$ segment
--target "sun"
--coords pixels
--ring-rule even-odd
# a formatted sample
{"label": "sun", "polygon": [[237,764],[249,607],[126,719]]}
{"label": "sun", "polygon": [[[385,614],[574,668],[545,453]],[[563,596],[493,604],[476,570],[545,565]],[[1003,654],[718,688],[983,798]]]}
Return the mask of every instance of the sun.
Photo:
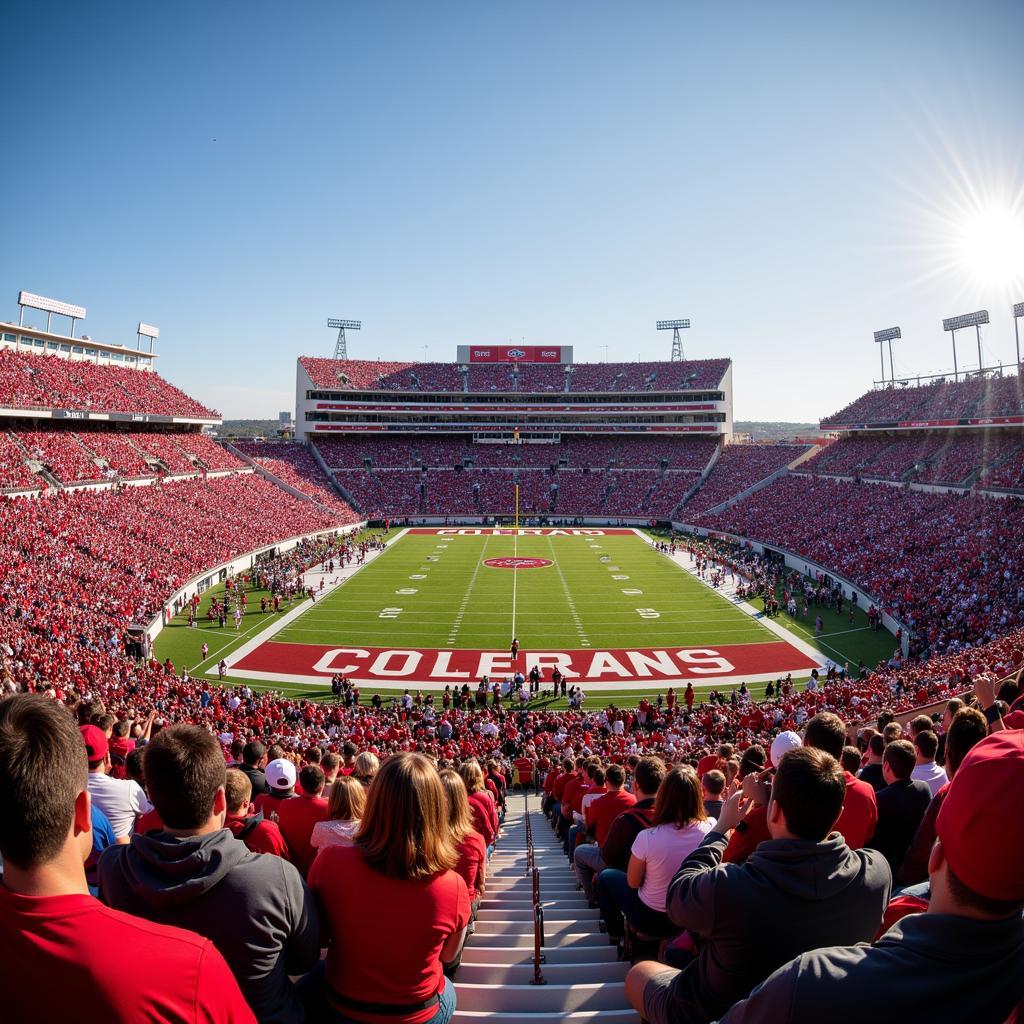
{"label": "sun", "polygon": [[967,214],[959,225],[957,244],[960,266],[982,286],[1006,285],[1021,279],[1024,274],[1024,217],[1021,210],[1007,206],[991,205]]}

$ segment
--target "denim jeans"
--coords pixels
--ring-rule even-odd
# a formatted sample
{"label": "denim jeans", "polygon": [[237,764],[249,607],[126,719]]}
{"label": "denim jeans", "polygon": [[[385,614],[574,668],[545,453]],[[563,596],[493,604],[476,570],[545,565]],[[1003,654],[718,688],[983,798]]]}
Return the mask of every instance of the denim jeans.
{"label": "denim jeans", "polygon": [[652,909],[641,900],[638,890],[629,885],[626,873],[616,869],[609,868],[600,872],[597,877],[596,896],[610,937],[622,937],[624,933],[623,917],[636,929],[642,933],[658,936],[674,935],[679,929],[673,925],[666,914]]}
{"label": "denim jeans", "polygon": [[[331,1006],[327,1000],[324,976],[324,961],[320,961],[299,983],[298,988],[306,1008],[308,1020],[320,1022],[324,1024],[364,1024],[354,1020]],[[438,994],[438,1001],[435,1013],[425,1024],[448,1024],[456,1010],[456,993],[452,981],[446,977],[443,988]]]}
{"label": "denim jeans", "polygon": [[594,902],[594,878],[596,874],[606,869],[607,865],[603,861],[599,847],[595,844],[585,844],[576,847],[574,854],[574,867],[577,880],[581,885],[586,896],[588,903]]}

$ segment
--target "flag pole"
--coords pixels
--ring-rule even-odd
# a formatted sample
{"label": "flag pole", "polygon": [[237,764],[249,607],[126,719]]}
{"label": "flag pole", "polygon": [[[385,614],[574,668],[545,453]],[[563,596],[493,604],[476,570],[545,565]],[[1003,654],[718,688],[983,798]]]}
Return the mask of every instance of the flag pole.
{"label": "flag pole", "polygon": [[519,486],[517,482],[514,487],[515,493],[515,529],[518,530],[519,524]]}

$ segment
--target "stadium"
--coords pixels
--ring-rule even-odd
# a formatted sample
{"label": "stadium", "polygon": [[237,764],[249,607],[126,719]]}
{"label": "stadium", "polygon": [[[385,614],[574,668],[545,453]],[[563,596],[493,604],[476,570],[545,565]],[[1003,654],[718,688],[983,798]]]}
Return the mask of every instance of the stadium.
{"label": "stadium", "polygon": [[[194,217],[177,273],[197,290],[132,286],[108,310],[63,287],[69,279],[111,295],[94,269],[46,274],[29,249],[0,311],[0,1019],[296,1024],[674,1024],[921,1019],[1005,1023],[1024,1020],[1024,875],[1019,866],[1024,808],[1024,374],[1018,341],[1024,309],[1021,191],[972,258],[986,276],[926,307],[935,342],[904,352],[906,325],[866,330],[861,311],[848,314],[864,344],[855,357],[828,355],[832,342],[751,344],[716,309],[717,327],[628,310],[639,330],[598,345],[548,301],[521,313],[541,342],[471,340],[480,249],[448,277],[454,312],[427,346],[399,330],[311,312],[288,260],[317,271],[314,258],[284,244],[252,283],[198,282],[187,261],[224,242]],[[362,290],[388,324],[426,323],[442,301],[416,290],[416,275],[437,283],[423,254],[396,276],[424,306],[401,320],[364,272],[347,263],[346,293]],[[149,293],[200,338],[183,356],[164,320],[92,337]],[[563,282],[541,244],[507,277],[512,306],[523,275]],[[782,420],[759,436],[750,409],[826,409],[811,425]],[[289,200],[269,188],[240,208],[296,210],[319,194],[297,185]],[[282,394],[292,406],[272,430],[244,428]],[[402,206],[406,169],[364,200]],[[205,288],[228,310],[215,332],[201,322]],[[224,374],[217,330],[241,336]],[[394,221],[394,267],[416,243]],[[550,208],[540,236],[557,240],[564,209]],[[245,192],[243,173],[217,193],[220,204]],[[243,244],[216,258],[254,268]],[[917,280],[909,323],[932,294]],[[474,241],[487,232],[474,211],[464,223]],[[768,283],[758,295],[763,322],[774,308]],[[756,198],[767,219],[784,191]],[[280,275],[284,302],[258,290]],[[814,253],[800,267],[821,287]],[[195,179],[216,178],[218,154]],[[312,246],[320,222],[295,236]],[[305,163],[280,180],[305,181]],[[236,149],[225,166],[250,167]]]}

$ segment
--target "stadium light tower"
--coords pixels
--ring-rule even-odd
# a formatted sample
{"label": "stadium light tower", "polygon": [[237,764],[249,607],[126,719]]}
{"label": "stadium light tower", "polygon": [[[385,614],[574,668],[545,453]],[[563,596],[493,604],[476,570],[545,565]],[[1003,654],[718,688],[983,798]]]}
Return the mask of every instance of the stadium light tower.
{"label": "stadium light tower", "polygon": [[955,343],[956,331],[974,326],[976,330],[979,360],[979,376],[983,367],[981,347],[980,326],[990,322],[988,310],[981,310],[971,313],[949,318],[943,320],[943,330],[951,333],[952,338],[954,363],[954,382],[958,380],[958,372]]}
{"label": "stadium light tower", "polygon": [[656,329],[661,330],[673,330],[672,350],[671,361],[676,362],[680,362],[684,360],[680,332],[681,329],[688,329],[690,326],[690,319],[680,319],[676,320],[656,321]]}
{"label": "stadium light tower", "polygon": [[[890,376],[893,383],[895,382],[893,363],[892,340],[901,338],[901,330],[898,326],[891,328],[874,332],[874,341],[881,345],[888,341],[889,354],[890,356]],[[882,382],[885,383],[884,366],[884,351],[880,346],[880,355],[882,375]]]}
{"label": "stadium light tower", "polygon": [[1014,321],[1017,362],[1019,370],[1021,363],[1019,325],[1020,318],[1024,317],[1024,302],[1014,304],[1012,310]]}
{"label": "stadium light tower", "polygon": [[346,330],[351,329],[356,330],[361,329],[361,321],[333,318],[328,318],[327,322],[327,326],[332,329],[337,329],[338,333],[335,346],[334,357],[335,360],[348,360],[347,347]]}

